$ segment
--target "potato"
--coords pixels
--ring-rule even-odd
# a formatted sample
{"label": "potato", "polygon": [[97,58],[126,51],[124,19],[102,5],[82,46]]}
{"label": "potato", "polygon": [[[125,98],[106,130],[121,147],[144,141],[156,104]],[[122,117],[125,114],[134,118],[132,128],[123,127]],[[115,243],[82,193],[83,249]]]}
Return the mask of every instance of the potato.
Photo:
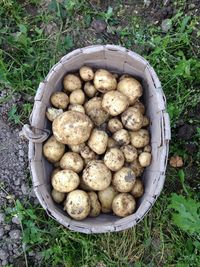
{"label": "potato", "polygon": [[151,150],[151,146],[149,145],[148,145],[143,148],[143,152],[149,152],[150,154]]}
{"label": "potato", "polygon": [[95,72],[94,81],[94,85],[97,90],[103,93],[104,93],[108,91],[115,90],[117,87],[117,81],[116,79],[111,73],[104,69],[100,69]]}
{"label": "potato", "polygon": [[54,189],[53,189],[51,193],[52,197],[55,202],[59,204],[60,203],[64,201],[66,194],[58,191]]}
{"label": "potato", "polygon": [[112,183],[116,190],[120,192],[130,192],[132,189],[134,185],[136,178],[136,176],[132,169],[127,167],[124,167],[122,168],[114,174]]}
{"label": "potato", "polygon": [[52,177],[52,185],[54,189],[58,191],[63,193],[67,193],[71,191],[72,191],[77,188],[80,182],[80,180],[78,174],[71,170],[62,170],[58,172]]}
{"label": "potato", "polygon": [[129,104],[132,105],[142,96],[142,87],[140,83],[136,79],[132,78],[124,78],[119,82],[117,86],[117,90],[128,97],[129,100]]}
{"label": "potato", "polygon": [[78,90],[74,90],[73,93],[72,91],[69,97],[69,100],[70,104],[75,104],[82,105],[84,103],[85,99],[85,95],[84,92],[80,89],[76,89]]}
{"label": "potato", "polygon": [[62,109],[58,109],[50,107],[48,109],[47,107],[46,115],[49,121],[53,122],[55,119],[57,117],[64,112],[63,111]]}
{"label": "potato", "polygon": [[95,155],[94,151],[89,148],[88,146],[84,146],[81,150],[80,152],[81,156],[83,159],[87,159],[90,160],[95,159]]}
{"label": "potato", "polygon": [[112,133],[114,133],[119,130],[123,128],[123,126],[120,120],[116,118],[113,118],[109,120],[108,123],[108,130]]}
{"label": "potato", "polygon": [[150,165],[151,163],[151,154],[147,152],[143,152],[139,155],[138,159],[140,163],[140,164],[142,167],[146,167]]}
{"label": "potato", "polygon": [[119,92],[115,90],[113,90],[104,94],[102,102],[102,106],[104,110],[108,112],[110,115],[115,116],[119,115],[120,114],[128,107],[129,103],[128,99],[126,96]]}
{"label": "potato", "polygon": [[141,197],[144,193],[144,188],[143,184],[141,180],[137,178],[135,183],[130,193],[136,198],[137,198]]}
{"label": "potato", "polygon": [[67,212],[73,219],[78,220],[82,220],[86,218],[89,215],[90,211],[90,200],[88,195],[86,192],[77,189],[71,192],[67,195],[66,202],[64,208]]}
{"label": "potato", "polygon": [[79,153],[80,153],[82,149],[86,146],[85,143],[84,143],[77,145],[72,145],[68,147],[70,148],[72,152]]}
{"label": "potato", "polygon": [[110,213],[112,210],[112,204],[114,197],[118,194],[116,190],[115,190],[113,186],[110,186],[105,189],[98,192],[98,194],[99,200],[101,204],[101,209],[103,213]]}
{"label": "potato", "polygon": [[126,145],[128,145],[130,142],[130,138],[129,133],[128,131],[124,129],[121,129],[119,130],[112,135],[114,136],[112,136],[115,141],[116,141],[119,146]]}
{"label": "potato", "polygon": [[56,92],[52,94],[50,100],[52,105],[57,108],[60,109],[66,109],[68,105],[69,101],[69,98],[66,93],[62,92]]}
{"label": "potato", "polygon": [[126,128],[130,130],[135,131],[139,130],[143,125],[143,116],[139,110],[133,107],[129,107],[127,110],[122,113],[121,118],[122,122],[125,127]]}
{"label": "potato", "polygon": [[63,81],[64,91],[64,92],[68,93],[66,92],[71,92],[75,90],[81,89],[82,86],[80,78],[73,74],[69,74],[65,76]]}
{"label": "potato", "polygon": [[149,125],[149,121],[150,122],[148,117],[147,116],[143,116],[143,120],[142,127],[147,127]]}
{"label": "potato", "polygon": [[114,138],[108,137],[108,142],[107,146],[108,148],[112,148],[117,146],[117,142],[113,139]]}
{"label": "potato", "polygon": [[89,137],[92,129],[93,125],[91,121],[88,116],[82,113],[75,111],[66,111],[55,119],[53,122],[52,127],[53,133],[58,141],[64,144],[71,145],[77,145],[83,143],[88,140]]}
{"label": "potato", "polygon": [[108,150],[104,156],[104,162],[107,167],[112,171],[117,171],[122,168],[122,167],[124,164],[124,156],[122,152],[119,148],[112,148]]}
{"label": "potato", "polygon": [[111,172],[103,162],[99,160],[93,160],[89,162],[86,167],[83,171],[83,175],[82,176],[83,180],[87,186],[88,186],[93,190],[98,191],[103,190],[109,186],[111,182],[111,178],[112,178]]}
{"label": "potato", "polygon": [[101,210],[101,206],[96,193],[94,192],[88,192],[88,197],[89,195],[91,209],[90,210],[89,216],[92,217],[96,217],[100,214]]}
{"label": "potato", "polygon": [[85,113],[85,110],[83,106],[78,104],[71,104],[68,106],[68,110],[79,111],[77,112]]}
{"label": "potato", "polygon": [[133,132],[129,132],[131,140],[131,144],[135,147],[138,148],[142,148],[149,144],[150,139],[149,134],[149,132],[145,129],[140,129],[140,130]]}
{"label": "potato", "polygon": [[53,176],[58,172],[62,170],[60,167],[58,167],[54,169],[53,170],[51,173],[51,180]]}
{"label": "potato", "polygon": [[89,82],[86,82],[84,86],[84,91],[86,95],[90,98],[94,97],[97,92],[96,88],[94,87],[93,83]]}
{"label": "potato", "polygon": [[120,76],[119,81],[123,80],[125,78],[132,78],[132,76],[128,74],[122,74],[124,75]]}
{"label": "potato", "polygon": [[60,166],[62,169],[66,169],[71,170],[77,173],[81,172],[83,168],[84,163],[81,157],[78,153],[72,152],[68,152],[64,154],[60,161]]}
{"label": "potato", "polygon": [[131,194],[127,193],[119,193],[114,199],[112,205],[113,212],[118,216],[121,217],[125,217],[132,214],[135,211],[136,207],[136,202],[134,198]]}
{"label": "potato", "polygon": [[106,132],[96,129],[95,128],[92,132],[90,137],[88,141],[88,145],[95,153],[99,155],[104,153],[106,151],[108,140],[108,136]]}
{"label": "potato", "polygon": [[134,161],[137,157],[138,156],[137,149],[131,145],[125,145],[120,148],[124,155],[124,159],[125,157],[126,162],[130,162]]}
{"label": "potato", "polygon": [[43,153],[45,157],[46,157],[49,162],[54,163],[59,161],[63,155],[65,151],[65,145],[57,141],[55,137],[53,136],[51,136],[46,142],[43,146]]}
{"label": "potato", "polygon": [[138,109],[141,113],[143,116],[145,112],[145,108],[143,104],[138,100],[138,102],[137,100],[133,106],[134,108]]}
{"label": "potato", "polygon": [[94,123],[94,124],[98,126],[102,124],[108,119],[109,115],[104,109],[103,111],[102,104],[102,99],[99,97],[95,97],[86,102],[84,106],[86,114],[87,114]]}
{"label": "potato", "polygon": [[137,158],[136,160],[135,160],[131,163],[130,163],[129,167],[133,170],[136,176],[137,177],[141,175],[144,169],[140,164]]}
{"label": "potato", "polygon": [[92,191],[92,187],[91,189],[88,185],[87,186],[81,177],[80,180],[79,188],[85,191]]}
{"label": "potato", "polygon": [[90,81],[94,79],[94,73],[91,67],[85,66],[84,66],[80,68],[79,72],[80,76],[83,81]]}

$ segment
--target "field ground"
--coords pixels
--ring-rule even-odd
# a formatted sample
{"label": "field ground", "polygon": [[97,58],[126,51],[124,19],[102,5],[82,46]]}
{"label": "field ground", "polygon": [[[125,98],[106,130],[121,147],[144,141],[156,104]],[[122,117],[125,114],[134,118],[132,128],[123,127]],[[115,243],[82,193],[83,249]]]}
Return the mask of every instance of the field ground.
{"label": "field ground", "polygon": [[[175,1],[162,0],[128,1],[70,0],[66,1],[34,0],[24,1],[18,0],[0,0],[0,115],[0,160],[1,164],[0,183],[0,266],[83,266],[109,267],[122,266],[141,267],[145,266],[200,267],[200,214],[199,195],[200,185],[199,179],[200,169],[200,78],[199,43],[200,29],[199,25],[200,1],[179,0]],[[177,155],[183,158],[184,165],[180,168],[173,168],[168,165],[165,187],[160,197],[148,215],[135,228],[123,232],[97,235],[87,235],[70,232],[48,217],[38,203],[31,189],[31,181],[27,166],[27,143],[19,139],[18,135],[23,123],[27,122],[32,108],[33,100],[39,82],[43,80],[51,67],[62,56],[73,49],[87,45],[108,43],[121,45],[135,51],[145,57],[155,69],[160,79],[167,98],[172,130],[172,139],[170,147],[170,156]],[[101,20],[100,24],[96,23],[96,19]]]}

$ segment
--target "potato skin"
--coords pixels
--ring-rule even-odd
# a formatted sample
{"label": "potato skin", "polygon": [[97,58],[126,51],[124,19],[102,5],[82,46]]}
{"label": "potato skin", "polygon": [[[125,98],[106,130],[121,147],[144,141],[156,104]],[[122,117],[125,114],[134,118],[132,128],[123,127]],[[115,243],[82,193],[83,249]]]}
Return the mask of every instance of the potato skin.
{"label": "potato skin", "polygon": [[62,92],[56,92],[52,94],[50,100],[52,105],[57,108],[60,109],[66,109],[69,103],[69,98],[66,93]]}
{"label": "potato skin", "polygon": [[112,136],[115,141],[116,141],[119,146],[126,145],[128,145],[130,142],[130,138],[129,133],[128,131],[124,129],[121,129],[119,130],[112,135],[114,136]]}
{"label": "potato skin", "polygon": [[150,121],[148,117],[147,116],[143,116],[143,120],[142,127],[147,127],[148,126]]}
{"label": "potato skin", "polygon": [[146,167],[150,165],[151,163],[151,154],[147,152],[142,152],[139,156],[138,161],[139,159],[140,164],[142,167]]}
{"label": "potato skin", "polygon": [[130,163],[129,167],[133,170],[137,178],[139,176],[143,173],[144,168],[140,165],[140,164],[137,158],[135,161],[134,159],[134,161]]}
{"label": "potato skin", "polygon": [[66,202],[64,208],[64,210],[66,210],[70,217],[71,217],[76,220],[82,220],[86,218],[89,215],[90,211],[90,201],[89,197],[87,193],[81,190],[78,189],[71,192],[67,195]]}
{"label": "potato skin", "polygon": [[120,114],[128,107],[129,103],[128,98],[124,95],[116,90],[112,90],[104,94],[102,102],[102,106],[104,110],[108,112],[110,115],[115,116],[119,115]]}
{"label": "potato skin", "polygon": [[80,153],[82,149],[86,146],[85,143],[84,143],[77,145],[72,145],[68,147],[70,148],[72,152],[79,153]]}
{"label": "potato skin", "polygon": [[142,102],[141,103],[138,99],[133,106],[133,107],[137,109],[142,113],[140,114],[144,115],[145,111],[145,107]]}
{"label": "potato skin", "polygon": [[78,145],[84,143],[89,138],[93,125],[91,121],[88,116],[82,113],[75,111],[66,111],[55,119],[53,122],[52,127],[53,133],[56,139],[60,142],[64,144],[71,145]]}
{"label": "potato skin", "polygon": [[130,193],[136,198],[137,198],[141,197],[144,193],[144,188],[143,184],[141,180],[137,178],[132,190],[131,191]]}
{"label": "potato skin", "polygon": [[90,210],[89,216],[92,217],[96,217],[100,214],[101,210],[101,206],[96,193],[94,192],[88,192],[88,197],[89,195],[91,209]]}
{"label": "potato skin", "polygon": [[108,148],[112,148],[117,146],[117,142],[113,139],[114,138],[108,137],[108,142],[107,146]]}
{"label": "potato skin", "polygon": [[63,156],[60,161],[60,166],[62,169],[66,169],[71,170],[77,173],[81,172],[83,168],[84,163],[81,157],[78,153],[72,152],[66,152]]}
{"label": "potato skin", "polygon": [[84,146],[81,150],[80,153],[82,158],[85,159],[90,160],[95,159],[95,154],[93,150],[91,150],[88,146]]}
{"label": "potato skin", "polygon": [[127,161],[125,162],[133,162],[137,157],[138,156],[137,149],[131,145],[125,145],[123,146],[119,149],[123,152],[125,160]]}
{"label": "potato skin", "polygon": [[92,132],[90,137],[88,141],[88,145],[95,153],[99,155],[104,153],[106,151],[108,140],[108,136],[106,132],[96,129],[95,128]]}
{"label": "potato skin", "polygon": [[125,193],[126,192],[130,192],[132,189],[134,185],[136,178],[135,174],[132,169],[127,167],[124,167],[122,168],[114,174],[113,179],[112,181],[113,185],[117,191]]}
{"label": "potato skin", "polygon": [[123,126],[120,120],[116,118],[113,118],[109,120],[108,123],[108,130],[112,133],[114,133],[119,130],[123,128]]}
{"label": "potato skin", "polygon": [[51,180],[53,176],[58,172],[62,170],[60,167],[57,167],[54,169],[53,170],[51,173]]}
{"label": "potato skin", "polygon": [[59,204],[59,203],[63,202],[66,196],[66,194],[58,191],[54,189],[53,189],[51,193],[52,197],[55,202]]}
{"label": "potato skin", "polygon": [[142,96],[142,87],[141,85],[136,79],[132,78],[124,78],[119,82],[117,86],[117,90],[128,97],[129,101],[129,104],[132,105],[137,101],[140,96]]}
{"label": "potato skin", "polygon": [[62,115],[63,111],[62,109],[58,109],[50,107],[51,108],[47,108],[46,114],[46,118],[47,117],[49,121],[53,122],[57,116],[58,117],[61,113]]}
{"label": "potato skin", "polygon": [[115,90],[117,87],[117,83],[116,79],[111,73],[104,69],[100,69],[95,72],[94,81],[94,85],[97,90],[103,93],[107,92],[108,91]]}
{"label": "potato skin", "polygon": [[84,86],[84,91],[86,95],[90,98],[94,97],[97,92],[96,88],[94,87],[93,83],[89,82],[86,82]]}
{"label": "potato skin", "polygon": [[91,67],[86,66],[82,66],[79,71],[80,76],[83,81],[90,81],[94,79],[94,73]]}
{"label": "potato skin", "polygon": [[72,191],[77,188],[80,182],[79,176],[74,171],[70,170],[62,170],[58,172],[52,177],[52,185],[54,189],[58,191],[63,193],[67,193],[71,191]]}
{"label": "potato skin", "polygon": [[78,104],[71,104],[68,106],[68,110],[70,110],[80,112],[85,114],[85,110],[83,106]]}
{"label": "potato skin", "polygon": [[123,80],[125,78],[132,78],[132,76],[128,74],[122,74],[124,75],[120,76],[119,81]]}
{"label": "potato skin", "polygon": [[150,154],[151,150],[151,146],[149,145],[148,145],[143,148],[143,152],[149,152]]}
{"label": "potato skin", "polygon": [[64,92],[71,92],[78,89],[81,89],[81,85],[82,86],[80,78],[73,74],[68,74],[64,77],[63,84],[64,88]]}
{"label": "potato skin", "polygon": [[114,188],[113,186],[110,186],[105,189],[98,192],[99,202],[100,200],[101,205],[101,209],[103,213],[110,213],[112,210],[112,203],[114,198],[118,193]]}
{"label": "potato skin", "polygon": [[121,217],[125,217],[132,214],[135,211],[136,207],[136,202],[134,198],[131,194],[127,193],[119,193],[114,199],[112,205],[113,212],[118,216]]}
{"label": "potato skin", "polygon": [[90,187],[93,190],[98,191],[103,190],[110,185],[112,176],[111,173],[111,172],[102,161],[98,160],[93,160],[89,162],[83,171],[83,175],[82,178],[86,185]]}
{"label": "potato skin", "polygon": [[140,129],[140,130],[133,132],[129,132],[131,139],[131,143],[134,147],[138,148],[142,148],[148,145],[150,140],[149,133],[146,129]]}
{"label": "potato skin", "polygon": [[122,167],[124,164],[124,156],[122,151],[118,148],[111,148],[105,153],[104,158],[104,162],[107,167],[112,171],[117,171],[122,168]]}
{"label": "potato skin", "polygon": [[46,142],[43,146],[43,154],[49,162],[54,163],[59,161],[63,155],[65,151],[65,145],[57,141],[55,137],[53,136],[51,136]]}
{"label": "potato skin", "polygon": [[73,93],[72,91],[69,97],[69,100],[70,104],[77,104],[82,105],[84,103],[85,99],[85,95],[84,92],[80,89],[76,89],[78,90],[74,90]]}
{"label": "potato skin", "polygon": [[129,107],[127,110],[122,113],[121,118],[122,122],[125,127],[126,128],[130,130],[135,131],[139,130],[143,125],[143,116],[139,110],[133,107]]}

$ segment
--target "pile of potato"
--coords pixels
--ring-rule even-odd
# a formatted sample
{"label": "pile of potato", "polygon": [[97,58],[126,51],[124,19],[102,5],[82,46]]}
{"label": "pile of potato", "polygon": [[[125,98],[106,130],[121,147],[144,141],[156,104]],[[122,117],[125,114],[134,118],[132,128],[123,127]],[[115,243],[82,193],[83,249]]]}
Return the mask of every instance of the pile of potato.
{"label": "pile of potato", "polygon": [[102,213],[113,213],[118,216],[125,217],[133,213],[136,208],[136,200],[144,194],[144,187],[140,178],[145,167],[149,166],[151,162],[151,151],[149,131],[145,128],[149,125],[149,119],[145,115],[145,106],[138,100],[142,95],[142,87],[139,81],[128,75],[123,75],[113,74],[104,69],[99,69],[95,71],[91,68],[87,66],[80,67],[79,73],[68,74],[64,77],[63,84],[63,91],[53,93],[50,98],[52,106],[47,109],[46,116],[52,123],[52,130],[53,134],[46,142],[43,147],[43,153],[47,160],[52,163],[55,167],[51,175],[52,191],[52,198],[57,203],[62,203],[69,216],[76,220],[82,220],[88,216],[95,217]]}

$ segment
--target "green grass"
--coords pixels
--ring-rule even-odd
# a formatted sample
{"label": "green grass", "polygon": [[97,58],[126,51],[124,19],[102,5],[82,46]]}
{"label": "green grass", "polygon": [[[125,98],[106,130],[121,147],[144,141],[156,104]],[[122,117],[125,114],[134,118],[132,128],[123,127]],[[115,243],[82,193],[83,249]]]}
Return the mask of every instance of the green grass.
{"label": "green grass", "polygon": [[[15,91],[25,97],[34,96],[38,85],[44,78],[53,64],[63,55],[77,47],[89,44],[106,43],[120,44],[141,54],[147,58],[156,71],[162,83],[167,98],[172,128],[172,140],[170,148],[170,155],[177,154],[183,157],[185,164],[182,169],[178,170],[168,167],[166,183],[163,193],[145,219],[134,228],[124,232],[96,235],[87,235],[70,232],[48,217],[40,206],[33,205],[28,202],[24,203],[13,200],[13,207],[6,209],[8,221],[16,213],[20,215],[23,235],[24,250],[21,255],[26,259],[29,266],[34,266],[34,260],[27,255],[33,250],[42,253],[41,266],[121,266],[150,267],[158,266],[195,267],[200,266],[200,237],[198,233],[199,208],[197,202],[199,198],[198,180],[200,171],[200,153],[189,154],[185,148],[187,141],[177,139],[177,127],[181,121],[198,126],[200,121],[196,116],[190,116],[190,110],[195,110],[200,102],[200,78],[199,74],[200,68],[198,41],[199,34],[197,17],[184,14],[185,1],[177,1],[176,6],[177,10],[176,14],[171,20],[172,27],[167,34],[163,34],[160,27],[152,24],[148,24],[140,17],[133,14],[123,7],[123,1],[117,1],[110,7],[101,8],[97,5],[93,6],[89,1],[78,1],[72,0],[59,3],[53,0],[49,8],[40,7],[38,0],[22,2],[11,0],[6,1],[1,0],[0,20],[0,87],[8,90],[8,96],[3,99],[4,103]],[[20,124],[26,121],[31,111],[32,103],[27,101],[23,106],[14,105],[8,114],[9,120],[15,124]],[[98,36],[88,30],[91,20],[98,17],[107,21],[109,34],[102,34]],[[199,127],[190,142],[198,145],[200,141]],[[46,32],[45,25],[52,24],[52,20],[56,26],[56,30],[50,33]],[[31,15],[27,10],[28,6],[38,10],[37,15]],[[196,167],[197,172],[188,174],[187,170],[191,166]],[[187,203],[194,206],[193,214],[187,207]],[[183,201],[182,196],[185,200],[184,205],[179,208],[179,201]],[[177,193],[178,200],[172,197],[171,193]],[[194,218],[195,227],[189,223]]]}

